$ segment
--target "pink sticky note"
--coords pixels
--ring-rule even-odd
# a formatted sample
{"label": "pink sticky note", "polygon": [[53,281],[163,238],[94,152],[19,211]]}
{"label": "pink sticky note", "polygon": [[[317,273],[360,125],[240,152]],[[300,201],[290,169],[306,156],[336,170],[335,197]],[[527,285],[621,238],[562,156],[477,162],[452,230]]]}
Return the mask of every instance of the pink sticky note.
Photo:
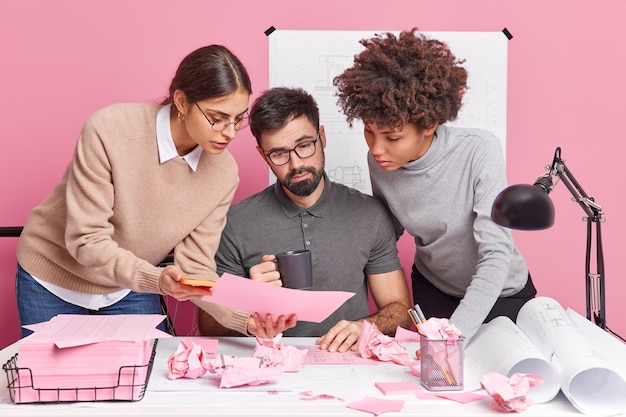
{"label": "pink sticky note", "polygon": [[403,409],[405,402],[404,400],[391,400],[372,397],[367,396],[360,400],[348,404],[347,407],[354,409],[371,413],[377,415],[388,412],[393,411],[399,412]]}
{"label": "pink sticky note", "polygon": [[421,393],[424,389],[420,385],[413,381],[399,381],[397,382],[376,382],[375,385],[383,394],[388,395],[393,395],[416,394]]}
{"label": "pink sticky note", "polygon": [[262,316],[269,314],[276,318],[281,315],[290,315],[295,313],[299,321],[306,321],[320,323],[329,316],[347,300],[352,297],[354,293],[339,291],[318,291],[300,290],[274,286],[230,274],[224,273],[212,289],[212,295],[208,295],[201,298],[205,301],[235,308],[250,313],[258,312]]}

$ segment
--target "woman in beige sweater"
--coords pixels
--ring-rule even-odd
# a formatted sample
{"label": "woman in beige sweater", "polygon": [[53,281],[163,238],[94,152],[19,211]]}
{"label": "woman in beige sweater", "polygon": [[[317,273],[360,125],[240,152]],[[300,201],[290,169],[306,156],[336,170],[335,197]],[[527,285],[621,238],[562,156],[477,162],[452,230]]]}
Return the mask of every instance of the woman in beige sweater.
{"label": "woman in beige sweater", "polygon": [[[207,290],[181,283],[183,276],[217,280],[214,257],[229,208],[239,181],[237,165],[226,148],[240,129],[248,125],[248,106],[251,84],[247,71],[239,59],[223,46],[212,45],[195,50],[183,59],[171,83],[168,97],[160,104],[116,104],[98,111],[87,120],[78,139],[73,158],[56,188],[30,215],[20,238],[17,251],[16,293],[21,326],[46,321],[58,314],[159,314],[160,310],[159,294],[166,294],[178,300],[194,300],[228,327],[244,333],[255,333],[260,322],[247,314],[196,300],[207,294]],[[163,268],[157,266],[173,248],[175,252],[174,264]],[[22,328],[23,337],[31,332]]]}

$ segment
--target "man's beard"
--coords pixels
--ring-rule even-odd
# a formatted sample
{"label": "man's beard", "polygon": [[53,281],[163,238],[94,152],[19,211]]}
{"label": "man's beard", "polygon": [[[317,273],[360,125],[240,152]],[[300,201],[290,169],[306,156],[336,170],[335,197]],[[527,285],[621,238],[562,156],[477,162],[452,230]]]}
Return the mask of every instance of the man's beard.
{"label": "man's beard", "polygon": [[[285,179],[282,183],[282,185],[295,195],[302,197],[310,196],[317,188],[323,176],[322,172],[312,167],[303,167],[296,171],[292,171],[288,173]],[[290,180],[295,176],[303,173],[308,172],[312,174],[312,178],[293,183]]]}

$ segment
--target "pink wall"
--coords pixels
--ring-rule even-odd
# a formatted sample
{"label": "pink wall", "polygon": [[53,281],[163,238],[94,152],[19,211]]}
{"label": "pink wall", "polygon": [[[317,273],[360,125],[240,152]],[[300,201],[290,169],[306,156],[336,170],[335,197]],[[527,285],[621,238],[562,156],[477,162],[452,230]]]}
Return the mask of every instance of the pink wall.
{"label": "pink wall", "polygon": [[[514,36],[509,45],[508,138],[508,170],[510,183],[533,181],[551,161],[555,147],[563,147],[562,157],[584,188],[605,208],[607,221],[603,226],[607,282],[607,312],[609,328],[626,335],[626,306],[621,297],[626,285],[619,272],[622,234],[626,229],[626,197],[613,187],[626,173],[619,127],[626,90],[623,75],[622,41],[626,38],[626,28],[622,22],[626,6],[621,0],[595,2],[567,0],[542,1],[460,0],[394,0],[384,3],[368,0],[320,0],[306,3],[281,0],[228,3],[198,0],[165,3],[146,0],[110,0],[103,2],[78,0],[24,1],[3,1],[0,16],[1,89],[4,98],[0,103],[2,150],[0,154],[0,226],[22,225],[31,209],[50,192],[70,159],[75,140],[85,118],[96,109],[115,102],[160,100],[179,61],[189,51],[205,44],[220,43],[229,46],[249,68],[256,94],[268,87],[268,41],[263,32],[272,25],[279,29],[400,30],[415,26],[427,31],[499,31],[506,27]],[[561,184],[552,194],[557,210],[556,226],[543,232],[515,232],[518,245],[527,260],[541,295],[548,295],[584,314],[584,260],[585,228],[581,211]],[[0,239],[0,348],[19,338],[14,292],[15,238]],[[241,167],[241,186],[235,199],[240,199],[267,186],[267,168],[255,151],[251,134],[244,130],[230,148]],[[402,262],[409,271],[412,253],[410,239],[401,239]]]}

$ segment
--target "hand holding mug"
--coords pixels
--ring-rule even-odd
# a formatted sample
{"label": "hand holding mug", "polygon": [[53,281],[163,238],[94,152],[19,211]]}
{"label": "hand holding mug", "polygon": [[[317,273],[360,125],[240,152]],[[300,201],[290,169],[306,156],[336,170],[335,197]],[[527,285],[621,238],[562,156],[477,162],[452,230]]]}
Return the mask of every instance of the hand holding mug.
{"label": "hand holding mug", "polygon": [[260,263],[251,267],[249,271],[249,276],[251,280],[266,283],[277,286],[283,286],[281,278],[277,268],[275,255],[264,255]]}
{"label": "hand holding mug", "polygon": [[288,288],[299,289],[306,289],[312,287],[312,259],[310,250],[291,250],[276,254],[277,269],[280,274],[280,278],[284,286]]}

